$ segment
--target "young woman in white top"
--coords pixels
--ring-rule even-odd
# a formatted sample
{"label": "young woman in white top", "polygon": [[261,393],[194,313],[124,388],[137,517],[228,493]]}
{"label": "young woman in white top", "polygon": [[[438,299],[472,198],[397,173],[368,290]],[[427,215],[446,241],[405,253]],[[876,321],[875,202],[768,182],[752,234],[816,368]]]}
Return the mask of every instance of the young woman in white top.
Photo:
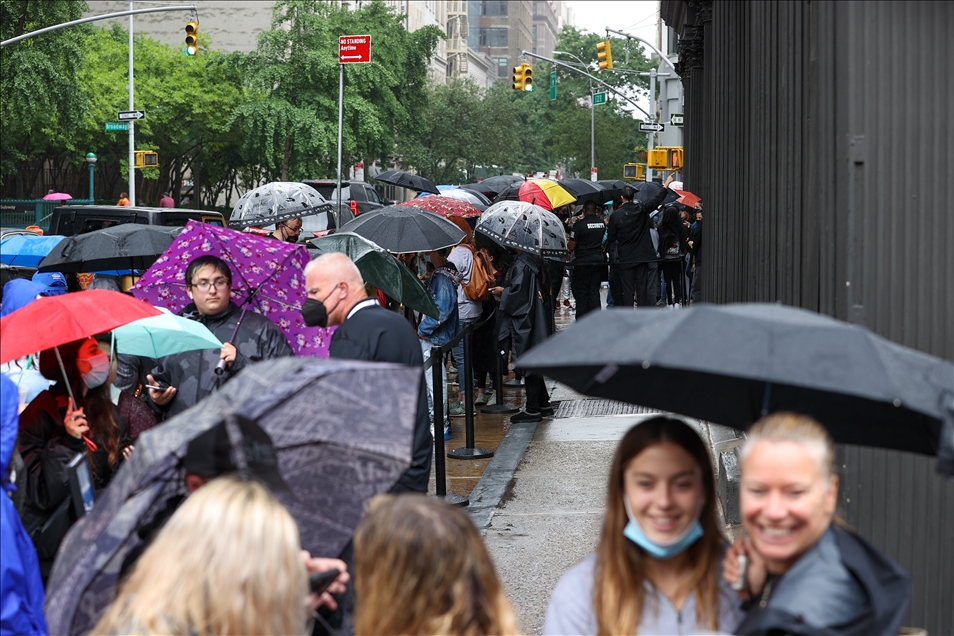
{"label": "young woman in white top", "polygon": [[600,541],[595,551],[563,575],[550,598],[543,634],[674,634],[731,633],[740,618],[738,598],[720,576],[720,565],[726,547],[717,515],[713,472],[708,452],[698,434],[682,421],[658,416],[631,428],[621,441],[614,458],[609,479],[607,505]]}

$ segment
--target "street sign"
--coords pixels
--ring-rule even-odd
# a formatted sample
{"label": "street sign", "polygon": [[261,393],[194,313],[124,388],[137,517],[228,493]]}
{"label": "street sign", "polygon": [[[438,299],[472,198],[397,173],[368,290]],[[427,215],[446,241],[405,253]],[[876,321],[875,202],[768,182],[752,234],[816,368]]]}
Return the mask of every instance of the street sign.
{"label": "street sign", "polygon": [[128,123],[124,122],[105,122],[105,131],[128,131]]}
{"label": "street sign", "polygon": [[607,92],[599,92],[593,94],[593,105],[599,105],[607,103]]}
{"label": "street sign", "polygon": [[556,98],[556,94],[557,74],[555,70],[550,72],[550,95],[549,97],[550,101],[554,101]]}
{"label": "street sign", "polygon": [[118,112],[117,117],[120,122],[126,121],[143,120],[146,116],[145,111],[139,110],[133,111],[124,111]]}
{"label": "street sign", "polygon": [[349,36],[339,36],[339,64],[370,63],[371,59],[371,35],[349,35]]}
{"label": "street sign", "polygon": [[670,125],[677,127],[684,127],[684,114],[678,113],[672,113],[670,120]]}
{"label": "street sign", "polygon": [[641,122],[639,125],[639,132],[663,132],[665,128],[665,124],[659,123],[645,123]]}

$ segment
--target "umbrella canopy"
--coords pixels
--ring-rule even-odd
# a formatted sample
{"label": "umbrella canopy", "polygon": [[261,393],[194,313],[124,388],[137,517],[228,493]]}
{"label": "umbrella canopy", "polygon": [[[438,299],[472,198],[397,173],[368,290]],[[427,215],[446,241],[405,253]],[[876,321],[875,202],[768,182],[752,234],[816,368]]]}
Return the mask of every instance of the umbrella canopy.
{"label": "umbrella canopy", "polygon": [[679,195],[676,201],[681,204],[691,207],[694,207],[698,203],[702,201],[702,199],[696,195],[688,191],[678,190],[672,190]]}
{"label": "umbrella canopy", "polygon": [[501,192],[512,185],[522,183],[526,178],[521,175],[497,175],[499,176],[490,177],[476,183],[462,185],[462,188],[473,190],[486,195],[491,198],[495,197]]}
{"label": "umbrella canopy", "polygon": [[465,188],[448,188],[444,189],[441,185],[437,187],[441,190],[441,195],[470,203],[481,212],[491,205],[492,201],[484,194],[476,190]]}
{"label": "umbrella canopy", "polygon": [[125,223],[70,237],[55,246],[39,265],[39,271],[44,272],[52,271],[77,273],[82,272],[101,272],[105,270],[146,270],[169,247],[181,231],[182,227],[168,227],[130,223]]}
{"label": "umbrella canopy", "polygon": [[0,262],[16,267],[27,267],[36,268],[43,259],[66,237],[57,235],[44,236],[32,235],[15,235],[4,237],[0,243]]}
{"label": "umbrella canopy", "polygon": [[279,473],[291,493],[275,493],[299,524],[302,546],[314,555],[335,556],[347,545],[370,498],[391,489],[411,463],[413,433],[421,371],[404,365],[338,360],[283,358],[250,365],[209,398],[138,438],[135,452],[124,463],[91,512],[71,528],[62,545],[48,584],[45,610],[51,634],[87,634],[116,594],[122,560],[140,541],[137,532],[174,496],[185,494],[181,465],[190,441],[212,428],[239,416],[255,422],[267,434],[276,453]]}
{"label": "umbrella canopy", "polygon": [[599,180],[597,182],[603,190],[606,199],[603,201],[609,201],[621,196],[623,188],[632,184],[619,180]]}
{"label": "umbrella canopy", "polygon": [[576,198],[558,183],[547,179],[529,179],[521,184],[518,193],[519,200],[535,204],[546,210],[552,210],[575,202]]}
{"label": "umbrella canopy", "polygon": [[486,210],[475,228],[475,232],[483,234],[500,245],[509,248],[517,248],[540,256],[561,257],[567,255],[567,244],[562,222],[555,214],[540,207],[526,202],[503,201],[495,204]]}
{"label": "umbrella canopy", "polygon": [[232,301],[241,306],[252,296],[247,308],[265,315],[281,329],[296,355],[326,355],[333,330],[305,326],[300,311],[307,297],[303,270],[310,257],[304,245],[284,242],[268,236],[264,237],[190,220],[180,235],[144,274],[132,289],[133,295],[177,314],[192,301],[187,295],[185,274],[188,264],[196,258],[206,255],[217,256],[227,263],[232,273]]}
{"label": "umbrella canopy", "polygon": [[373,178],[382,182],[420,192],[428,192],[434,194],[440,194],[440,192],[433,182],[421,176],[402,171],[393,170],[389,170],[381,173]]}
{"label": "umbrella canopy", "polygon": [[332,207],[317,190],[306,184],[297,182],[272,182],[254,189],[244,194],[236,204],[229,219],[229,228],[241,229],[251,226],[263,226],[272,225],[295,218],[308,216],[330,211]]}
{"label": "umbrella canopy", "polygon": [[342,226],[339,230],[357,234],[393,253],[410,253],[432,251],[456,245],[465,237],[464,232],[453,223],[437,214],[411,206],[388,206],[361,215]]}
{"label": "umbrella canopy", "polygon": [[494,199],[494,203],[505,201],[520,201],[519,195],[521,186],[523,185],[524,181],[517,181],[502,188],[496,195]]}
{"label": "umbrella canopy", "polygon": [[583,393],[665,410],[745,430],[765,412],[794,411],[814,416],[827,427],[835,441],[931,454],[938,452],[946,402],[954,418],[954,364],[892,343],[861,327],[801,309],[772,304],[697,305],[681,312],[616,310],[594,313],[518,359],[517,367],[547,375]]}
{"label": "umbrella canopy", "polygon": [[176,353],[201,349],[219,348],[223,345],[205,325],[197,321],[177,316],[164,309],[160,315],[134,321],[114,330],[116,352],[156,359]]}
{"label": "umbrella canopy", "polygon": [[444,217],[457,216],[468,218],[480,216],[481,211],[470,203],[443,195],[425,195],[406,202],[395,204],[399,207],[412,207],[423,210],[429,211]]}
{"label": "umbrella canopy", "polygon": [[354,233],[344,231],[310,240],[311,245],[323,252],[343,252],[357,265],[364,281],[383,291],[386,295],[413,309],[435,318],[439,318],[439,311],[417,276],[394,256],[376,244]]}
{"label": "umbrella canopy", "polygon": [[[643,181],[632,184],[636,191],[635,200],[645,203],[651,201],[663,187],[661,184],[654,182],[648,182]],[[679,195],[674,190],[670,189],[660,206],[668,205],[676,201]]]}
{"label": "umbrella canopy", "polygon": [[98,289],[36,299],[28,305],[0,319],[0,363],[8,362],[36,352],[56,347],[77,340],[110,331],[120,326],[139,319],[157,315],[161,312],[153,306],[122,293]]}
{"label": "umbrella canopy", "polygon": [[604,189],[599,183],[587,180],[574,178],[566,178],[556,182],[565,190],[576,199],[576,202],[581,204],[589,201],[593,201],[599,205],[603,205],[607,199]]}
{"label": "umbrella canopy", "polygon": [[69,200],[73,199],[72,195],[65,193],[49,193],[42,198],[44,200],[51,200],[56,201]]}

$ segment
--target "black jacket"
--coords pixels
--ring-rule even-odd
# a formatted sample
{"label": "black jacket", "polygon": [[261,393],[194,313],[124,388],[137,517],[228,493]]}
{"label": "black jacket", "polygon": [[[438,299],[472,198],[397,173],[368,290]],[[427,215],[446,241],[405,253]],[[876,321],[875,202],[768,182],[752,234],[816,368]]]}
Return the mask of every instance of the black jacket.
{"label": "black jacket", "polygon": [[[377,305],[361,309],[345,320],[333,334],[328,354],[332,358],[396,363],[423,369],[423,355],[419,339],[411,324],[402,316]],[[419,396],[411,466],[398,482],[398,489],[426,492],[430,470],[432,454],[432,445],[426,388],[421,371]]]}
{"label": "black jacket", "polygon": [[[245,314],[238,332],[233,342],[237,351],[236,359],[226,369],[222,376],[215,375],[214,370],[220,359],[220,349],[208,349],[184,352],[161,358],[152,372],[154,378],[177,388],[177,393],[166,409],[167,417],[171,417],[191,407],[206,397],[250,363],[285,356],[292,356],[293,352],[281,330],[269,319],[249,309]],[[198,313],[195,305],[191,304],[183,309],[180,315],[204,324],[221,342],[228,342],[241,316],[242,308],[231,302],[226,310],[216,315],[203,315]]]}
{"label": "black jacket", "polygon": [[553,333],[553,313],[549,306],[549,292],[543,284],[541,268],[538,261],[526,253],[522,253],[516,257],[507,275],[507,281],[500,299],[498,319],[498,341],[500,346],[506,350],[508,343],[515,357],[521,355],[532,347],[542,342]]}
{"label": "black jacket", "polygon": [[662,188],[658,194],[651,200],[645,203],[637,201],[626,202],[610,216],[607,243],[618,242],[618,263],[624,267],[632,267],[639,263],[655,260],[656,256],[649,230],[651,226],[650,213],[660,205],[669,192],[667,188]]}
{"label": "black jacket", "polygon": [[667,258],[667,250],[674,245],[678,247],[681,254],[687,253],[689,248],[687,242],[688,232],[686,228],[679,217],[678,213],[674,207],[668,207],[664,213],[663,218],[658,230],[659,234],[659,251],[662,258]]}
{"label": "black jacket", "polygon": [[692,255],[693,264],[698,265],[702,265],[701,253],[702,249],[702,221],[698,220],[691,224],[688,234],[688,241],[692,241],[693,245],[690,251]]}
{"label": "black jacket", "polygon": [[788,572],[766,586],[761,595],[749,601],[745,607],[747,614],[734,633],[743,636],[770,634],[774,636],[797,635],[834,636],[856,634],[895,636],[898,632],[910,601],[910,585],[906,573],[897,565],[855,534],[833,524],[817,543],[804,554]]}

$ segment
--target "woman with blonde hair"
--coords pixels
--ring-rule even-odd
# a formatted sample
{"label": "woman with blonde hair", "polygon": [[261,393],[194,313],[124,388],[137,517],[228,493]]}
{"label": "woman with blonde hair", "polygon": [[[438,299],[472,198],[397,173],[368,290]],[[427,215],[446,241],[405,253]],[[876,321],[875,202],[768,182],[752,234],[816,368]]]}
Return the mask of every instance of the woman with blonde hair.
{"label": "woman with blonde hair", "polygon": [[[738,584],[747,614],[737,629],[738,634],[898,634],[911,595],[906,573],[840,522],[836,516],[838,487],[834,444],[823,426],[809,416],[782,412],[765,417],[750,428],[741,455],[740,510],[746,534],[726,553],[723,574],[726,581]],[[740,567],[739,556],[747,556],[747,568]]]}
{"label": "woman with blonde hair", "polygon": [[682,421],[657,416],[631,428],[618,445],[610,472],[606,511],[598,548],[563,575],[550,598],[543,634],[595,634],[610,635],[732,632],[739,618],[738,600],[720,576],[719,567],[725,548],[717,515],[713,472],[707,449],[697,433]]}
{"label": "woman with blonde hair", "polygon": [[372,501],[354,537],[356,605],[354,631],[360,635],[414,635],[433,634],[478,635],[507,635],[515,633],[515,618],[479,532],[465,512],[442,501],[415,494],[381,495]]}
{"label": "woman with blonde hair", "polygon": [[260,484],[231,477],[224,477],[210,481],[187,498],[141,557],[113,603],[92,632],[96,634],[241,635],[264,634],[300,635],[306,633],[308,584],[305,565],[300,554],[300,539],[296,523],[286,509]]}

